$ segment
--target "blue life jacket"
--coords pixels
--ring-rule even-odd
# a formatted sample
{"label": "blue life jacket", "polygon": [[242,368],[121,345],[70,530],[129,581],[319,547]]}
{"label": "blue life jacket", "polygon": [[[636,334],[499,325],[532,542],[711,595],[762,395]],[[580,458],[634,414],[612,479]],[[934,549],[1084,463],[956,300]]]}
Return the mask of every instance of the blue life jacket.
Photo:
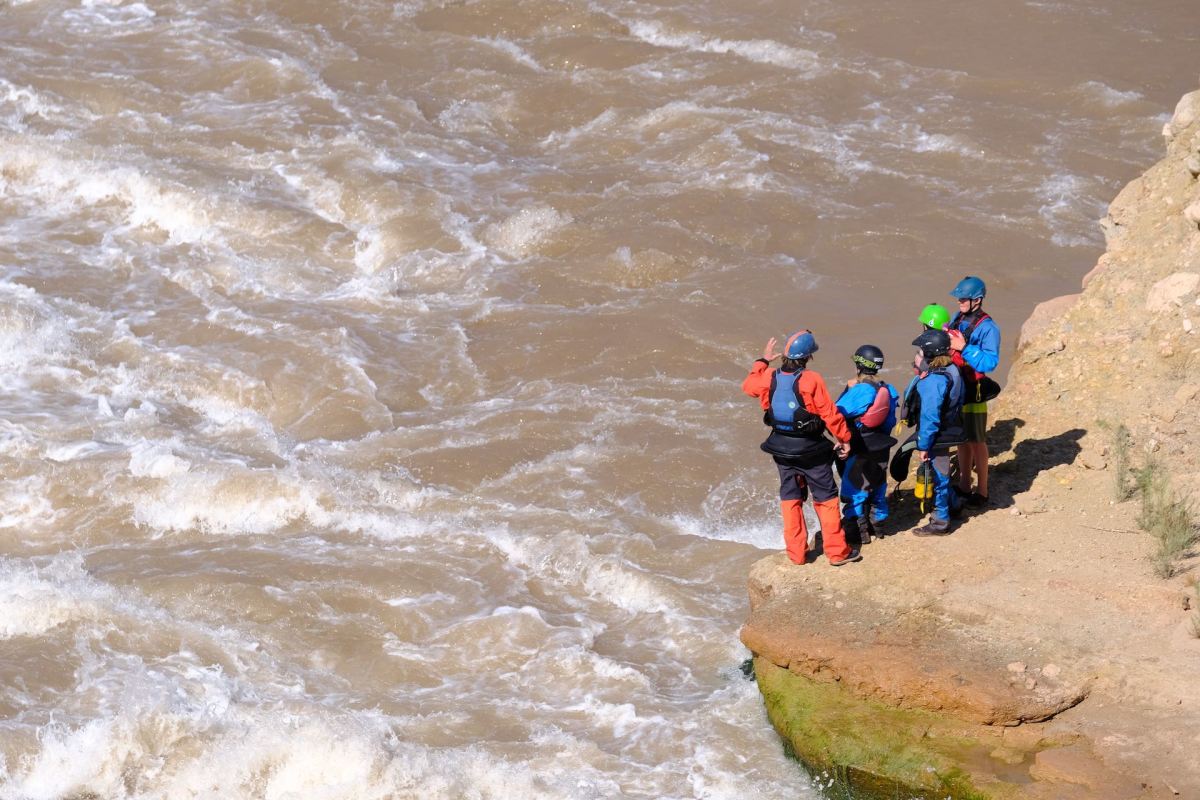
{"label": "blue life jacket", "polygon": [[800,395],[798,385],[803,369],[792,373],[776,371],[772,377],[770,392],[770,406],[763,420],[775,431],[786,436],[820,436],[824,429],[824,423],[820,417],[809,412]]}
{"label": "blue life jacket", "polygon": [[803,370],[792,373],[776,371],[772,377],[770,392],[770,406],[764,413],[764,423],[771,427],[771,432],[760,448],[775,457],[777,462],[808,466],[831,462],[833,458],[832,444],[824,437],[825,423],[821,418],[808,410],[799,392],[798,383]]}

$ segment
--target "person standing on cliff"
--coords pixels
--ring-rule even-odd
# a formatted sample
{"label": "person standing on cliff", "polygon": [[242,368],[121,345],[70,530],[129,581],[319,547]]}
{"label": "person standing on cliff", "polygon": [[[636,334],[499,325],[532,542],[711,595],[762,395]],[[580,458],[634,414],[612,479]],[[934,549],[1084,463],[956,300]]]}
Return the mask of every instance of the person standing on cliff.
{"label": "person standing on cliff", "polygon": [[858,348],[852,357],[857,373],[835,403],[852,428],[851,455],[846,459],[841,488],[841,498],[844,505],[844,527],[852,535],[858,532],[860,544],[871,542],[872,534],[883,535],[879,528],[889,515],[887,492],[888,465],[890,449],[897,442],[890,434],[896,423],[896,412],[899,396],[894,388],[877,377],[884,364],[884,355],[881,348],[868,344]]}
{"label": "person standing on cliff", "polygon": [[[862,560],[859,551],[848,546],[841,525],[837,488],[833,474],[834,456],[844,457],[849,454],[851,434],[846,422],[833,403],[823,378],[806,365],[819,347],[811,331],[801,330],[789,337],[781,352],[774,337],[764,347],[762,358],[755,361],[742,385],[743,392],[758,399],[764,412],[764,421],[772,430],[760,448],[774,457],[780,480],[780,499],[786,552],[794,564],[807,563],[807,531],[802,507],[809,491],[821,526],[823,551],[830,564],[836,566]],[[836,449],[824,435],[826,429],[837,440]],[[782,359],[779,370],[769,366],[777,357]]]}
{"label": "person standing on cliff", "polygon": [[922,463],[928,462],[933,470],[934,506],[929,522],[913,530],[916,536],[940,536],[950,533],[950,517],[957,509],[958,503],[950,481],[950,447],[963,443],[962,407],[964,383],[951,355],[951,337],[946,331],[929,329],[919,335],[912,343],[919,348],[913,361],[917,374],[906,391],[904,400],[906,424],[916,428],[916,455]]}
{"label": "person standing on cliff", "polygon": [[[987,422],[987,400],[995,394],[986,390],[999,387],[985,375],[995,370],[998,364],[1001,339],[1000,329],[982,307],[986,291],[984,280],[968,275],[958,283],[950,294],[958,301],[958,312],[949,323],[952,357],[961,374],[964,386],[963,424],[966,440],[957,450],[959,472],[957,490],[968,506],[981,507],[987,505],[989,492],[988,479],[989,456],[986,438]],[[971,485],[973,472],[976,478],[974,490]]]}

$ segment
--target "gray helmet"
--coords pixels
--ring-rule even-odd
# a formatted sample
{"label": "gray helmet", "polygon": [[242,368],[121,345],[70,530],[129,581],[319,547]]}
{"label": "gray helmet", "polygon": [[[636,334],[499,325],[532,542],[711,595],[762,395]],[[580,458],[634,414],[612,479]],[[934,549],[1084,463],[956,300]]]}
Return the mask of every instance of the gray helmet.
{"label": "gray helmet", "polygon": [[923,332],[911,343],[920,349],[926,359],[949,354],[951,341],[948,333],[941,330],[931,329]]}

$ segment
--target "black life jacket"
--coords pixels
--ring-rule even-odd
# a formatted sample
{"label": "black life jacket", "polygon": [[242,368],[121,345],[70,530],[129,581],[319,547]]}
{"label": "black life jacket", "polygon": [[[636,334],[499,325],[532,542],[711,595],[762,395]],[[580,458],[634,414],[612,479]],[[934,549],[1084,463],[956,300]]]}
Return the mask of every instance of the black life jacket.
{"label": "black life jacket", "polygon": [[[947,380],[947,388],[943,396],[939,416],[939,429],[933,443],[933,448],[942,448],[964,443],[966,439],[962,419],[962,407],[964,398],[965,384],[957,368],[949,366],[932,369],[919,380],[925,380],[929,375],[940,374]],[[918,380],[914,382],[905,397],[905,423],[910,427],[918,427],[921,409],[921,396],[917,389]]]}
{"label": "black life jacket", "polygon": [[764,415],[764,423],[771,427],[771,432],[760,448],[774,456],[788,460],[815,463],[831,458],[832,446],[824,436],[825,424],[821,418],[808,410],[800,394],[798,384],[804,369],[792,373],[777,371],[772,375],[769,397],[770,404]]}

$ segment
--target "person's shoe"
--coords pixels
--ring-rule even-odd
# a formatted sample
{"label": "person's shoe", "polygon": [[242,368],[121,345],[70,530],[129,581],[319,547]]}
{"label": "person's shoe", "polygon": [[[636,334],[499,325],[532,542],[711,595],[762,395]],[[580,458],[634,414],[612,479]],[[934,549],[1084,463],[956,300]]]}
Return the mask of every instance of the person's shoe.
{"label": "person's shoe", "polygon": [[832,566],[840,566],[849,563],[862,561],[862,555],[858,549],[852,549],[850,553],[846,558],[838,560],[829,559],[829,564]]}
{"label": "person's shoe", "polygon": [[973,508],[979,508],[987,506],[988,502],[988,496],[979,494],[978,492],[972,492],[965,497],[964,502],[969,506]]}
{"label": "person's shoe", "polygon": [[849,528],[848,532],[856,533],[860,546],[871,543],[872,539],[872,535],[866,518],[862,517],[855,517],[853,518],[847,518],[847,522],[854,527]]}
{"label": "person's shoe", "polygon": [[950,524],[948,520],[944,520],[933,518],[925,525],[912,530],[915,536],[941,536],[950,534]]}

